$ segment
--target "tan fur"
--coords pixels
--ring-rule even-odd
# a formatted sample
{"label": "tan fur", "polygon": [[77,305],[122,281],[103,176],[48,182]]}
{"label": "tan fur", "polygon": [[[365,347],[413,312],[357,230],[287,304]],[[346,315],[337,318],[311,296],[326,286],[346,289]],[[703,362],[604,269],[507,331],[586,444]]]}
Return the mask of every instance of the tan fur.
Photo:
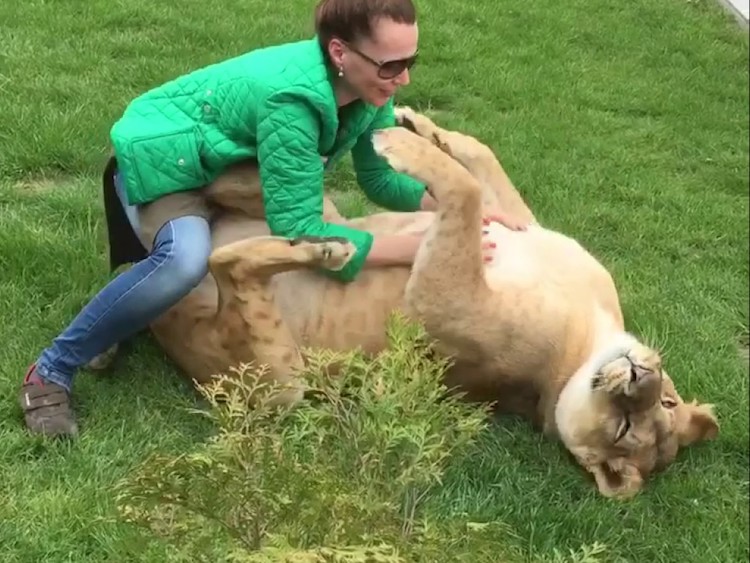
{"label": "tan fur", "polygon": [[[552,436],[557,436],[583,467],[594,475],[599,491],[608,496],[627,497],[638,491],[650,473],[671,463],[679,447],[716,436],[719,427],[710,405],[683,402],[661,366],[660,355],[626,332],[615,285],[606,268],[573,239],[540,226],[490,149],[474,138],[443,129],[408,108],[398,108],[398,121],[405,125],[375,133],[374,147],[394,168],[426,183],[439,204],[436,213],[381,213],[346,221],[326,199],[326,218],[381,234],[428,230],[413,267],[368,268],[352,283],[342,285],[315,271],[315,266],[341,266],[351,251],[347,244],[330,240],[295,243],[270,236],[264,221],[257,172],[251,164],[238,165],[205,191],[210,199],[227,208],[214,222],[210,275],[192,292],[151,326],[154,334],[167,353],[195,380],[202,383],[242,362],[258,361],[269,366],[271,377],[293,384],[286,399],[293,403],[303,392],[294,375],[303,362],[300,345],[345,350],[360,347],[373,354],[385,347],[385,320],[395,308],[422,322],[443,353],[453,356],[456,363],[447,376],[448,385],[466,391],[470,400],[495,401],[499,410],[521,414]],[[526,232],[515,232],[493,223],[489,235],[498,245],[492,265],[483,265],[480,247],[483,212],[495,208],[533,223]],[[631,427],[622,433],[626,415]]]}

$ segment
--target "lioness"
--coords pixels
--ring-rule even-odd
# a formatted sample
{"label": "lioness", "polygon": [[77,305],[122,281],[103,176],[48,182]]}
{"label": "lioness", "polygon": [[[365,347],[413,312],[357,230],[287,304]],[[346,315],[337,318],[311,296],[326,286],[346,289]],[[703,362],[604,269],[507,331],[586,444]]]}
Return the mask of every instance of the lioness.
{"label": "lioness", "polygon": [[[214,221],[210,275],[192,292],[150,327],[162,347],[190,377],[202,383],[233,365],[251,361],[267,364],[273,377],[293,386],[282,399],[293,403],[303,395],[302,384],[296,384],[295,373],[303,364],[300,345],[344,350],[359,347],[373,354],[385,346],[385,321],[395,308],[422,322],[442,352],[455,358],[446,383],[467,393],[470,400],[496,401],[499,410],[523,415],[549,435],[558,437],[584,469],[592,473],[601,494],[624,499],[638,492],[649,474],[673,462],[679,447],[717,436],[719,426],[710,405],[684,402],[663,368],[659,353],[625,330],[616,287],[608,271],[574,239],[540,226],[489,148],[471,136],[446,130],[408,108],[398,108],[399,126],[375,133],[374,147],[396,169],[427,184],[439,204],[436,213],[378,213],[345,222],[377,234],[429,229],[412,268],[366,268],[354,283],[336,283],[314,269],[342,267],[353,251],[348,242],[332,240],[290,240],[271,236],[264,222],[257,173],[251,164],[242,164],[205,189],[206,196],[228,208]],[[514,232],[499,225],[481,226],[484,206],[491,206],[533,223],[526,232]],[[483,227],[488,228],[497,248],[492,264],[484,266],[480,246]],[[326,202],[327,220],[344,221],[330,201]]]}

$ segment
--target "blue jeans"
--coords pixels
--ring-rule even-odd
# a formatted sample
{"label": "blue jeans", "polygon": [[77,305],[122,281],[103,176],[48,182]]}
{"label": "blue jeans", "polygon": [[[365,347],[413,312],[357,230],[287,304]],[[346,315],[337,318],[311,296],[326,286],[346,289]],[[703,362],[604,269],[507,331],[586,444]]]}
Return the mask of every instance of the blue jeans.
{"label": "blue jeans", "polygon": [[[55,338],[50,346],[43,350],[36,363],[37,373],[42,379],[56,383],[70,390],[76,370],[96,356],[147,327],[150,323],[191,291],[207,275],[211,243],[210,228],[205,218],[191,215],[179,217],[164,224],[156,235],[150,255],[116,277],[88,303],[61,334]],[[137,226],[137,218],[132,207],[127,206],[120,183],[116,178],[117,191],[131,222]]]}

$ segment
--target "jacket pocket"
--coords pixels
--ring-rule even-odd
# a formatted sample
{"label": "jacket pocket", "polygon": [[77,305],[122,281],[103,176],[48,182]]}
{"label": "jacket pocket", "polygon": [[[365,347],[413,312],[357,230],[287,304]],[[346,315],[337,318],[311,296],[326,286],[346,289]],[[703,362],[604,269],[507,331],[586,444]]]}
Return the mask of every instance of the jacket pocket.
{"label": "jacket pocket", "polygon": [[135,183],[133,191],[135,198],[141,203],[153,200],[170,193],[203,187],[207,182],[207,175],[201,163],[201,150],[202,138],[194,124],[177,129],[173,128],[163,133],[132,139],[129,149]]}

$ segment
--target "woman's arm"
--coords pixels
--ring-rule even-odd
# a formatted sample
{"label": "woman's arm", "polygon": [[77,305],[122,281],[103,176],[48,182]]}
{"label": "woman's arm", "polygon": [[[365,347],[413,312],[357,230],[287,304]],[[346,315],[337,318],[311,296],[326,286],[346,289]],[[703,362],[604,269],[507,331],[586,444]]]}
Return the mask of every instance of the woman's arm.
{"label": "woman's arm", "polygon": [[[333,222],[323,221],[323,164],[317,150],[319,133],[315,115],[304,99],[299,99],[290,94],[277,94],[269,99],[259,111],[258,132],[258,163],[267,223],[273,235],[291,237],[306,235],[329,237],[344,237],[354,244],[356,252],[346,265],[339,271],[324,270],[332,277],[344,282],[353,281],[365,265],[408,265],[412,263],[421,239],[421,235],[389,236],[374,237],[371,233]],[[424,189],[412,192],[421,199]]]}
{"label": "woman's arm", "polygon": [[410,234],[408,235],[384,235],[375,237],[369,253],[365,261],[365,266],[407,266],[412,264],[422,239],[422,235],[418,234]]}
{"label": "woman's arm", "polygon": [[407,175],[398,173],[389,166],[387,162],[376,153],[372,145],[372,133],[377,130],[396,125],[392,98],[388,103],[379,109],[371,125],[361,136],[352,149],[352,161],[358,183],[369,200],[386,209],[393,211],[414,211],[419,210],[425,193],[425,185]]}
{"label": "woman's arm", "polygon": [[257,131],[258,144],[257,153],[260,180],[267,223],[272,235],[290,237],[308,235],[326,237],[342,237],[352,242],[357,251],[340,271],[323,270],[333,278],[347,282],[353,280],[362,268],[373,243],[373,234],[355,228],[323,220],[323,164],[318,153],[319,127],[313,108],[303,96],[290,93],[272,94],[259,108]]}

